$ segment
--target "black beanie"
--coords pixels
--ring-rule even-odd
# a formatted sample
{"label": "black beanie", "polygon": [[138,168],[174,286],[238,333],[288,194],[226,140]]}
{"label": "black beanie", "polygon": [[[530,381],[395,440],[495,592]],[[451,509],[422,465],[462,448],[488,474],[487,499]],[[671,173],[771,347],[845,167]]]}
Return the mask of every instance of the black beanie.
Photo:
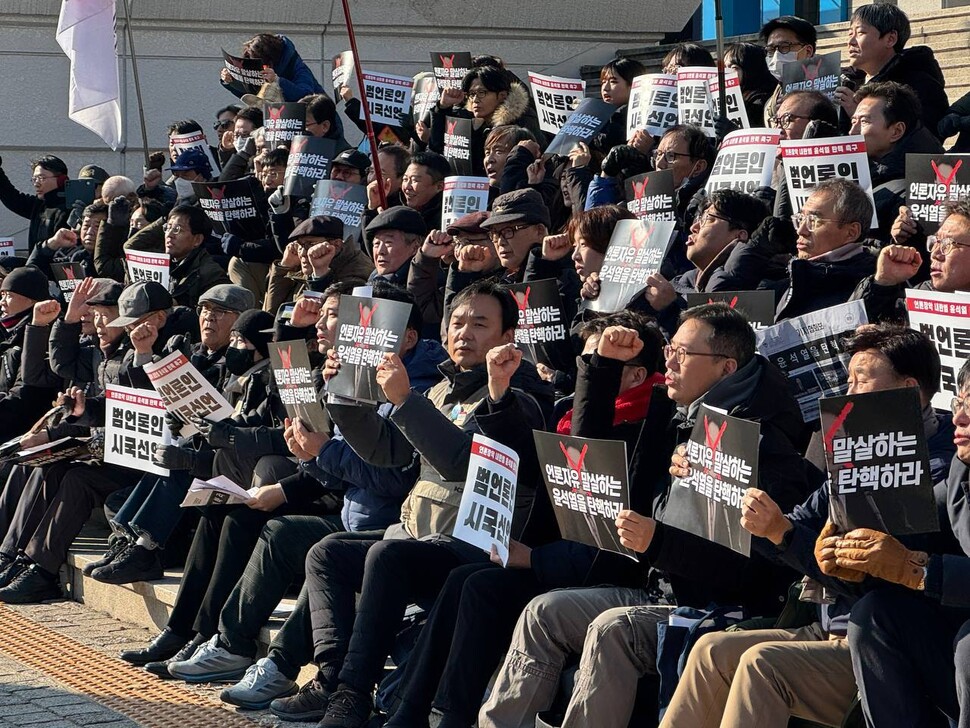
{"label": "black beanie", "polygon": [[[272,314],[261,310],[252,309],[240,314],[231,330],[238,332],[260,352],[264,357],[268,357],[268,343],[272,341],[273,336],[274,318]],[[268,333],[263,331],[269,329]]]}
{"label": "black beanie", "polygon": [[33,266],[25,266],[16,269],[4,277],[0,287],[0,291],[9,291],[26,297],[35,301],[44,301],[51,298],[48,279],[46,275],[39,269]]}

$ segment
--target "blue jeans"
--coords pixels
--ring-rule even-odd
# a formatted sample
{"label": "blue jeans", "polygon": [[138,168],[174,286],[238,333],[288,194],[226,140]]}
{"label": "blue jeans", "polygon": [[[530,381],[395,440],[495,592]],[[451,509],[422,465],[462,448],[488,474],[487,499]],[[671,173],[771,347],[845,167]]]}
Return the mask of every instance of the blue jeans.
{"label": "blue jeans", "polygon": [[180,505],[184,499],[192,479],[190,471],[171,471],[169,477],[150,474],[143,475],[127,499],[111,520],[112,527],[136,538],[142,537],[149,541],[155,548],[164,548],[183,515]]}

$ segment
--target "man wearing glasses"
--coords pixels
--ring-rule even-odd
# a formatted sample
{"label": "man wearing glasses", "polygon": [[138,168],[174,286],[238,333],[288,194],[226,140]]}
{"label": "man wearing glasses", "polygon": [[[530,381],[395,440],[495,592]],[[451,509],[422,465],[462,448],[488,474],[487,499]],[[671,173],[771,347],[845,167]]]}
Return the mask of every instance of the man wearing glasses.
{"label": "man wearing glasses", "polygon": [[173,209],[162,228],[164,235],[164,250],[170,257],[170,284],[173,297],[178,304],[194,308],[202,294],[213,286],[231,282],[225,271],[209,254],[203,246],[212,231],[211,222],[202,209],[192,205],[180,205]]}
{"label": "man wearing glasses", "polygon": [[787,63],[803,60],[814,56],[817,42],[817,33],[814,24],[795,16],[782,16],[772,20],[763,26],[760,32],[760,38],[765,44],[765,53],[768,69],[779,83],[778,87],[772,97],[765,105],[765,120],[768,126],[774,126],[770,118],[780,114],[780,103],[783,97],[781,83],[783,65]]}
{"label": "man wearing glasses", "polygon": [[46,155],[32,162],[32,173],[31,180],[35,194],[24,193],[16,189],[8,178],[0,160],[0,202],[13,213],[29,220],[28,245],[28,254],[39,243],[52,237],[58,229],[67,227],[69,212],[66,208],[64,189],[68,176],[67,167],[61,159],[52,155]]}

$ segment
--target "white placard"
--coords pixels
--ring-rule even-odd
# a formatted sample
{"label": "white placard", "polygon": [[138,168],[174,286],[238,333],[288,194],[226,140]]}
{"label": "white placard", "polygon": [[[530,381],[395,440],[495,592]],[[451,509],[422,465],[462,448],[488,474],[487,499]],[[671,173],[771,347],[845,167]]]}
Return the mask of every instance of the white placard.
{"label": "white placard", "polygon": [[0,257],[13,256],[15,255],[15,242],[13,238],[5,237],[0,237]]}
{"label": "white placard", "polygon": [[179,350],[157,362],[146,364],[143,368],[151,381],[152,385],[165,401],[166,409],[174,414],[184,423],[179,437],[187,437],[197,432],[197,428],[191,423],[191,419],[200,418],[218,421],[228,418],[233,414],[233,409],[222,395],[203,376]]}
{"label": "white placard", "polygon": [[[412,78],[364,70],[363,75],[366,95],[372,121],[376,123],[401,127],[401,116],[409,114],[412,94]],[[364,119],[363,105],[359,118]]]}
{"label": "white placard", "polygon": [[653,136],[662,136],[667,129],[679,124],[677,76],[668,74],[644,74],[633,79],[627,113],[627,139],[631,138],[637,130],[643,129]]}
{"label": "white placard", "polygon": [[146,281],[153,281],[163,286],[166,290],[170,290],[170,256],[165,253],[157,253],[141,251],[126,251],[125,255],[128,272],[129,283],[134,283]]}
{"label": "white placard", "polygon": [[[727,118],[731,121],[738,122],[743,130],[751,127],[742,95],[740,80],[736,71],[732,69],[725,69],[725,93],[727,109]],[[713,114],[715,119],[720,115],[719,79],[715,74],[708,82],[709,97],[711,101]]]}
{"label": "white placard", "polygon": [[453,536],[489,552],[493,546],[500,556],[503,566],[508,562],[508,551],[515,500],[519,456],[515,451],[483,435],[474,434],[466,479]]}
{"label": "white placard", "polygon": [[532,94],[536,105],[541,130],[554,134],[558,133],[570,115],[574,111],[585,96],[585,80],[542,75],[537,73],[529,72],[529,77]]}
{"label": "white placard", "polygon": [[483,212],[487,210],[490,185],[488,178],[469,176],[451,176],[444,179],[442,206],[442,229],[446,229],[449,225],[462,216],[475,212]]}
{"label": "white placard", "polygon": [[707,136],[714,138],[716,134],[714,127],[713,106],[710,101],[709,82],[712,78],[717,80],[717,69],[710,67],[683,67],[678,70],[677,75],[678,103],[678,118],[680,124],[692,124],[701,128]]}
{"label": "white placard", "polygon": [[165,420],[165,401],[153,391],[128,388],[108,383],[105,393],[105,429],[104,462],[144,472],[167,476],[170,471],[154,463],[153,456],[158,447],[171,443],[171,436]]}
{"label": "white placard", "polygon": [[726,135],[719,150],[709,178],[705,188],[708,194],[719,189],[728,188],[751,194],[760,187],[771,187],[772,176],[780,137],[780,131],[765,129],[763,130],[737,130]]}
{"label": "white placard", "polygon": [[175,151],[177,156],[188,149],[195,148],[201,149],[208,159],[211,169],[211,173],[210,178],[214,179],[218,177],[218,174],[221,168],[217,163],[207,142],[204,132],[200,131],[181,134],[175,134],[170,136],[170,144]]}
{"label": "white placard", "polygon": [[940,391],[933,397],[932,406],[938,410],[950,411],[950,400],[958,395],[957,376],[962,366],[970,356],[970,293],[946,293],[917,289],[906,289],[906,305],[910,328],[921,332],[929,338],[940,355],[941,365]]}

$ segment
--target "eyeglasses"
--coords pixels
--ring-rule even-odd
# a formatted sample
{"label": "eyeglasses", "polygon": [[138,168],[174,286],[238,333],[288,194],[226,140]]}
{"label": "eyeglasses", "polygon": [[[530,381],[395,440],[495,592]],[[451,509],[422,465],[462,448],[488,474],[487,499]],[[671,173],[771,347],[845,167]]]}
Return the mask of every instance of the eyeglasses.
{"label": "eyeglasses", "polygon": [[522,230],[532,226],[531,224],[525,224],[521,225],[516,225],[503,228],[500,230],[489,230],[489,236],[493,239],[504,239],[509,240]]}
{"label": "eyeglasses", "polygon": [[778,44],[766,45],[764,51],[766,56],[770,56],[778,52],[785,54],[789,53],[794,49],[804,47],[805,43],[795,42],[783,42]]}
{"label": "eyeglasses", "polygon": [[35,175],[30,178],[32,183],[37,184],[41,183],[45,181],[55,179],[54,175],[49,176],[39,175]]}
{"label": "eyeglasses", "polygon": [[234,122],[233,120],[223,120],[217,121],[213,124],[213,129],[216,131],[223,131],[227,130],[233,126]]}
{"label": "eyeglasses", "polygon": [[184,228],[179,224],[173,224],[165,223],[162,227],[164,233],[168,233],[170,232],[174,235],[178,235],[182,232]]}
{"label": "eyeglasses", "polygon": [[206,316],[211,320],[217,321],[230,314],[237,313],[226,309],[211,307],[203,305],[198,305],[196,310],[199,317]]}
{"label": "eyeglasses", "polygon": [[800,229],[803,223],[806,223],[809,231],[813,233],[817,232],[824,222],[834,222],[840,225],[845,223],[840,220],[828,218],[824,218],[814,213],[802,214],[804,213],[795,213],[790,217],[796,230]]}
{"label": "eyeglasses", "polygon": [[682,156],[690,158],[692,156],[688,153],[682,153],[669,150],[662,153],[658,150],[654,150],[651,154],[651,159],[655,165],[661,156],[668,164],[676,163],[677,157]]}
{"label": "eyeglasses", "polygon": [[666,345],[663,350],[665,361],[675,357],[678,364],[682,365],[688,356],[699,356],[725,358],[729,358],[724,355],[713,353],[692,352],[681,346],[675,348],[671,345]]}
{"label": "eyeglasses", "polygon": [[484,99],[490,94],[496,93],[497,92],[486,90],[474,92],[467,92],[466,95],[467,98],[472,101]]}
{"label": "eyeglasses", "polygon": [[948,256],[951,251],[958,247],[970,247],[970,245],[958,242],[950,238],[940,238],[936,236],[928,236],[926,245],[929,252],[934,253],[938,247],[944,257]]}
{"label": "eyeglasses", "polygon": [[787,113],[780,116],[773,116],[768,118],[768,122],[772,127],[786,130],[791,127],[795,119],[811,120],[811,117],[789,113]]}
{"label": "eyeglasses", "polygon": [[703,226],[710,222],[712,223],[717,220],[722,220],[726,222],[730,225],[731,224],[731,220],[708,210],[703,213],[695,219],[695,222],[699,224],[699,226]]}
{"label": "eyeglasses", "polygon": [[951,413],[955,416],[970,414],[970,401],[957,397],[951,398],[950,407]]}

